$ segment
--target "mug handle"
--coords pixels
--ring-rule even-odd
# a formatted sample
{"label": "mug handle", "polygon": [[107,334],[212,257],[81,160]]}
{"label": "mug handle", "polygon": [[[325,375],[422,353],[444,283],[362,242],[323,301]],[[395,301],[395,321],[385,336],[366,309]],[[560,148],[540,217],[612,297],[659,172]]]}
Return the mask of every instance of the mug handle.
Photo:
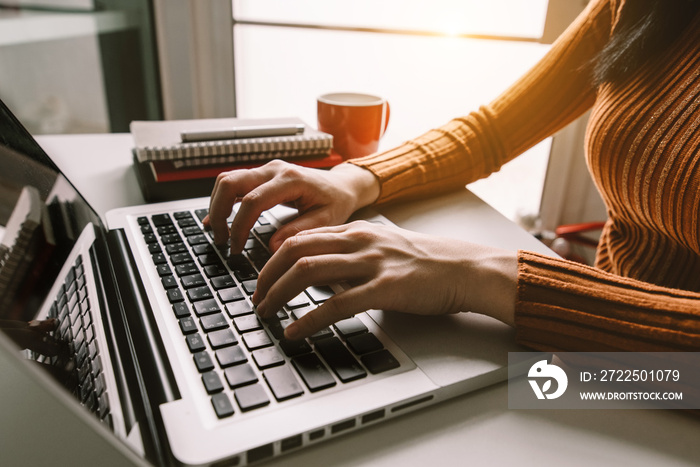
{"label": "mug handle", "polygon": [[383,106],[383,128],[380,134],[380,138],[384,135],[387,129],[389,123],[390,115],[390,107],[389,102],[385,100]]}

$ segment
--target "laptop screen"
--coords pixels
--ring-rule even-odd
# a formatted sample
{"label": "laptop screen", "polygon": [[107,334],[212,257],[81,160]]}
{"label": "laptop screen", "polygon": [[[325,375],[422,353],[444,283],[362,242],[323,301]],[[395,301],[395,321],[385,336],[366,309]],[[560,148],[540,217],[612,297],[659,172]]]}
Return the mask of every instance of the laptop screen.
{"label": "laptop screen", "polygon": [[5,321],[3,328],[12,326],[8,321],[31,321],[46,297],[75,242],[85,226],[90,222],[100,226],[100,219],[87,203],[76,191],[27,131],[17,120],[1,100],[0,103],[0,319]]}

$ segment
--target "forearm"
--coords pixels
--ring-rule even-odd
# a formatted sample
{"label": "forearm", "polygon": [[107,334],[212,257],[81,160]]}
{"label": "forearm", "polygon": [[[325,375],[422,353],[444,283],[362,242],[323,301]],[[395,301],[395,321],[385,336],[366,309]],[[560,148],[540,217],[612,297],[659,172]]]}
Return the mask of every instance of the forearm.
{"label": "forearm", "polygon": [[537,64],[491,103],[463,117],[455,119],[440,127],[383,153],[368,156],[350,161],[371,171],[380,179],[381,193],[378,202],[415,198],[456,189],[491,174],[507,162],[583,114],[594,102],[596,94],[588,71],[596,55],[606,42],[610,32],[611,15],[607,1],[591,2],[585,14],[575,21]]}
{"label": "forearm", "polygon": [[520,252],[515,319],[517,342],[540,350],[593,351],[695,351],[700,348],[700,293],[666,288],[608,273],[599,269],[527,252]]}

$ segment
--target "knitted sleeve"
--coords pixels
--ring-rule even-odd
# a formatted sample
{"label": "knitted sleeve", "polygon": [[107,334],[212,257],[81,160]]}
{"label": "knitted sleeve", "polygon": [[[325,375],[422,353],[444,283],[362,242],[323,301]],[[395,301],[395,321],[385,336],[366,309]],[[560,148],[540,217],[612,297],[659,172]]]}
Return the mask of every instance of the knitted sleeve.
{"label": "knitted sleeve", "polygon": [[519,256],[518,285],[515,320],[517,341],[526,346],[545,351],[697,351],[700,347],[700,293],[662,287],[608,273],[599,269],[528,252],[520,251]]}
{"label": "knitted sleeve", "polygon": [[499,169],[502,165],[560,129],[590,108],[595,100],[595,90],[591,83],[590,74],[593,59],[610,35],[613,14],[610,0],[594,0],[553,45],[549,52],[528,72],[491,103],[463,117],[454,119],[445,125],[383,153],[352,160],[353,164],[366,168],[374,173],[380,181],[381,191],[378,203],[434,194],[460,188]]}

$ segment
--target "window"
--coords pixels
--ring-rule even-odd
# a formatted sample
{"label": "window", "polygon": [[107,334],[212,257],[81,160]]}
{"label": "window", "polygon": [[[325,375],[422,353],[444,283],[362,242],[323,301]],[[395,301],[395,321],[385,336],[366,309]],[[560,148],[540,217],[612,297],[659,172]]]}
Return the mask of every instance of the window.
{"label": "window", "polygon": [[129,122],[134,119],[161,118],[160,100],[150,17],[150,6],[148,0],[102,0],[98,9],[92,0],[22,0],[17,7],[0,7],[0,96],[33,133],[84,133],[118,131],[128,131]]}
{"label": "window", "polygon": [[[193,105],[195,117],[235,115],[244,118],[280,116],[298,116],[311,125],[316,125],[315,98],[322,93],[340,91],[366,92],[386,97],[392,106],[391,122],[379,149],[387,149],[492,100],[548,50],[549,44],[583,8],[585,0],[410,0],[362,0],[329,2],[324,0],[222,0],[218,2],[193,2],[188,6],[196,26],[197,50],[223,51],[210,62],[224,71],[211,73],[218,78],[233,69],[232,78],[235,89],[235,102],[227,114],[219,103],[234,101],[225,85],[201,79],[198,90],[210,104],[203,106]],[[508,164],[485,182],[479,182],[469,187],[512,219],[520,212],[537,213],[548,159],[550,140]],[[233,18],[233,63],[227,62],[227,52],[217,45],[222,31],[226,26],[222,13],[229,8]],[[174,107],[188,100],[180,91],[169,98]],[[170,77],[171,82],[194,67],[188,65]],[[208,35],[212,47],[203,49],[202,38]],[[182,55],[184,47],[177,47],[172,54]],[[182,114],[172,113],[169,118],[188,118]],[[209,3],[213,11],[201,11]],[[172,4],[167,4],[172,16]],[[192,79],[192,72],[184,78]]]}

